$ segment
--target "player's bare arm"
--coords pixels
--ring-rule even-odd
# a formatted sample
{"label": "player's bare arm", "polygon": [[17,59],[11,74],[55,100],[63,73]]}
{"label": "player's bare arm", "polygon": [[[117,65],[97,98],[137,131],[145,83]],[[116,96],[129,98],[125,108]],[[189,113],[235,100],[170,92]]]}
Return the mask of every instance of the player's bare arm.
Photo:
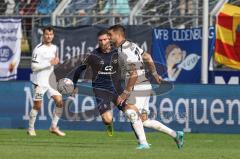
{"label": "player's bare arm", "polygon": [[145,51],[142,55],[143,60],[147,68],[152,74],[157,82],[158,83],[160,84],[163,79],[162,78],[157,72],[156,69],[156,67],[150,54],[146,52]]}
{"label": "player's bare arm", "polygon": [[125,99],[126,101],[126,99],[132,90],[138,78],[138,76],[136,68],[134,64],[131,64],[129,72],[129,79],[123,92],[118,98],[117,103],[118,104],[124,101]]}
{"label": "player's bare arm", "polygon": [[50,60],[50,64],[52,65],[56,65],[59,64],[59,58],[58,57],[54,57],[54,58]]}

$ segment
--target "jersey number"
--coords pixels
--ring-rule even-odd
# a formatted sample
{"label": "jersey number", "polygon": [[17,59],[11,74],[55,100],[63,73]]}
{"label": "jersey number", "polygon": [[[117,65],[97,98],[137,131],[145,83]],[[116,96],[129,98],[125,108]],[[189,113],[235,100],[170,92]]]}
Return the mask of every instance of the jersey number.
{"label": "jersey number", "polygon": [[34,54],[32,58],[32,59],[34,62],[37,58],[37,54]]}

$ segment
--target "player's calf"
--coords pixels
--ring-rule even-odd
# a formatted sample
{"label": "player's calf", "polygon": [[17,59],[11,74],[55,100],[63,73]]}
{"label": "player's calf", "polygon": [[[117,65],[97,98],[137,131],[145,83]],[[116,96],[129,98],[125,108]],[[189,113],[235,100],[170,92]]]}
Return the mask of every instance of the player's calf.
{"label": "player's calf", "polygon": [[148,145],[145,134],[143,127],[142,121],[141,120],[138,115],[138,114],[135,110],[131,109],[127,109],[125,112],[125,114],[132,124],[133,127],[138,137],[140,145],[141,144]]}

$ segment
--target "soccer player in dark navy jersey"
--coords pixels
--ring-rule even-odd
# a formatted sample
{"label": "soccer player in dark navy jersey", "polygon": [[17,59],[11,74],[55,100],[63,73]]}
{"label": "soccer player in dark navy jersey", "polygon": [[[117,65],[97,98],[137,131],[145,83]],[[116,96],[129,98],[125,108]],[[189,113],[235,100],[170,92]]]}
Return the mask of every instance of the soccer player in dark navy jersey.
{"label": "soccer player in dark navy jersey", "polygon": [[[111,103],[117,105],[117,100],[121,94],[125,91],[121,88],[120,79],[121,73],[119,67],[119,62],[118,51],[110,46],[110,39],[107,29],[99,32],[97,36],[98,40],[99,47],[92,52],[89,56],[87,56],[82,65],[79,66],[75,72],[73,79],[74,84],[76,85],[81,73],[88,67],[91,67],[93,73],[92,78],[92,83],[93,89],[100,114],[104,123],[107,127],[108,135],[111,136],[113,135],[112,124],[112,118]],[[138,115],[138,111],[136,107],[126,105],[122,104],[123,107],[117,106],[122,110],[133,125],[135,131],[139,134],[139,132],[144,135],[141,142],[147,142],[144,131],[142,122]],[[130,77],[131,80],[131,74]]]}
{"label": "soccer player in dark navy jersey", "polygon": [[[118,53],[116,49],[111,49],[111,47],[110,47],[106,49],[106,52],[103,52],[101,48],[98,48],[93,51],[85,60],[82,66],[78,68],[77,72],[80,72],[88,66],[90,66],[92,70],[93,75],[92,76],[92,85],[94,89],[102,89],[113,92],[117,92],[122,91],[120,87],[119,86],[120,82],[120,78],[119,77],[120,73],[118,67]],[[76,80],[75,76],[74,81]]]}
{"label": "soccer player in dark navy jersey", "polygon": [[86,69],[87,67],[91,67],[92,73],[92,85],[94,93],[95,94],[99,112],[102,118],[106,126],[107,124],[108,133],[111,137],[112,135],[112,114],[110,110],[111,110],[111,103],[112,101],[115,105],[118,95],[122,92],[120,85],[120,79],[118,76],[120,75],[118,67],[118,53],[116,49],[112,49],[110,45],[109,37],[107,35],[109,34],[105,31],[102,31],[98,33],[98,35],[99,47],[93,51],[90,55],[87,56],[82,65],[78,67],[74,75],[73,80],[75,87],[77,82],[82,71]]}

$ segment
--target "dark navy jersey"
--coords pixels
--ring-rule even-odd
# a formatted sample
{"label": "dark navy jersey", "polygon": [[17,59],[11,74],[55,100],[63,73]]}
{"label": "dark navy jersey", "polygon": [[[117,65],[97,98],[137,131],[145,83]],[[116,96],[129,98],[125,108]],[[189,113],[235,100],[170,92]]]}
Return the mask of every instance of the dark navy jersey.
{"label": "dark navy jersey", "polygon": [[122,89],[120,85],[120,75],[121,75],[119,67],[118,51],[117,49],[113,49],[110,53],[103,53],[100,48],[96,48],[89,56],[88,55],[84,62],[77,70],[74,75],[73,82],[76,83],[79,77],[81,72],[88,67],[91,67],[92,73],[92,85],[94,89],[102,89],[107,90],[112,92],[121,93]]}

